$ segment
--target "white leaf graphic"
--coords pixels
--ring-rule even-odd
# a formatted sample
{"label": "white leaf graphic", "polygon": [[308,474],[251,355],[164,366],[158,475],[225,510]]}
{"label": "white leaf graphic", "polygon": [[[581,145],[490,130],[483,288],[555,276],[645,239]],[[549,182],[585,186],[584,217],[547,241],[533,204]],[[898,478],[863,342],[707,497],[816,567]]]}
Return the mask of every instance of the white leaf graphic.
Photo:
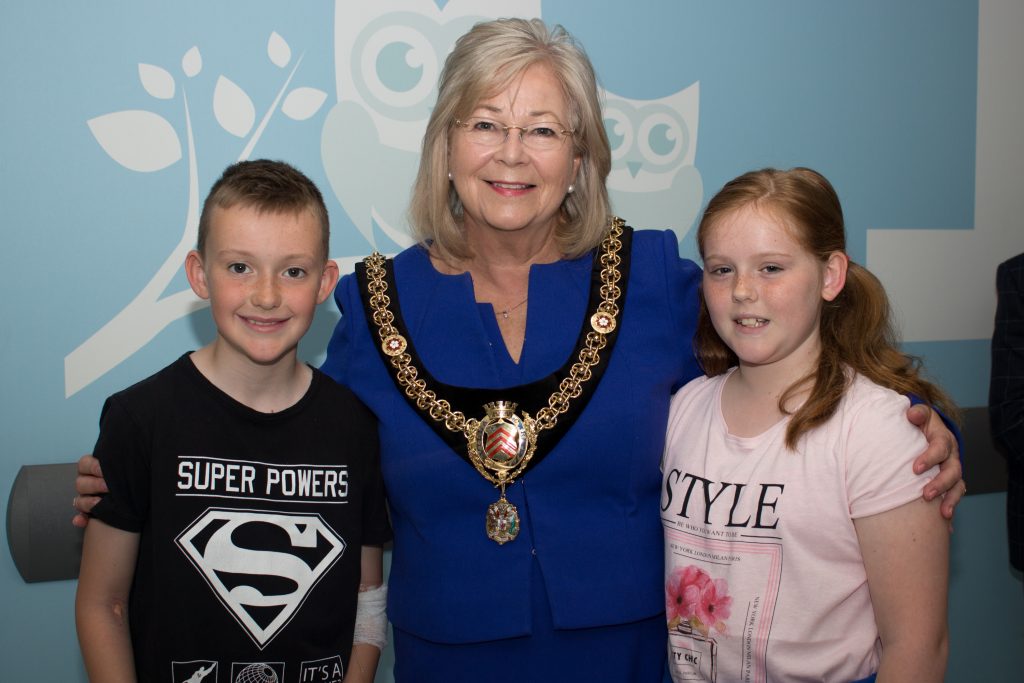
{"label": "white leaf graphic", "polygon": [[216,84],[214,94],[214,114],[219,124],[228,132],[240,138],[245,137],[251,129],[255,120],[255,108],[250,98],[240,87],[224,76],[220,76]]}
{"label": "white leaf graphic", "polygon": [[202,68],[202,58],[199,50],[197,46],[192,46],[185,54],[182,59],[182,68],[186,76],[191,78],[199,74]]}
{"label": "white leaf graphic", "polygon": [[309,87],[301,87],[295,89],[288,94],[282,105],[282,112],[293,120],[301,121],[309,118],[317,112],[326,100],[327,94],[323,91]]}
{"label": "white leaf graphic", "polygon": [[179,138],[169,122],[157,114],[142,110],[126,110],[100,116],[87,121],[90,130],[101,146],[116,162],[133,171],[146,172],[161,170],[178,161],[182,154]]}
{"label": "white leaf graphic", "polygon": [[170,99],[174,96],[175,88],[174,80],[171,74],[166,70],[161,67],[149,64],[140,63],[138,69],[140,80],[146,91],[152,96],[159,99]]}
{"label": "white leaf graphic", "polygon": [[275,65],[282,68],[290,62],[291,56],[291,51],[287,42],[276,32],[272,32],[269,38],[267,48],[268,56]]}

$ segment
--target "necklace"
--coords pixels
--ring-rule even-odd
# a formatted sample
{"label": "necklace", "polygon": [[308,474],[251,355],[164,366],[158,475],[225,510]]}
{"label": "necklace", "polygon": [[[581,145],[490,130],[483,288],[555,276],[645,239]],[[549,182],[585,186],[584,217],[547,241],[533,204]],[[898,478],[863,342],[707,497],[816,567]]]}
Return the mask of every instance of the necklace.
{"label": "necklace", "polygon": [[528,297],[517,304],[513,306],[504,309],[499,313],[503,319],[508,319],[510,313],[516,310],[526,304]]}
{"label": "necklace", "polygon": [[581,338],[578,356],[547,401],[532,417],[527,411],[517,414],[517,404],[503,399],[483,404],[483,418],[469,417],[431,389],[412,357],[409,342],[397,327],[386,275],[387,259],[376,252],[364,260],[367,316],[380,341],[380,349],[391,367],[396,384],[417,408],[450,431],[461,435],[470,461],[479,474],[501,491],[499,499],[488,507],[484,523],[487,536],[500,545],[515,539],[519,532],[520,520],[516,506],[507,500],[505,491],[526,469],[536,451],[538,433],[555,428],[559,418],[582,393],[584,386],[597,374],[602,354],[618,324],[623,289],[620,285],[622,260],[619,253],[623,246],[624,220],[614,217],[596,256],[595,273],[599,267],[599,300],[586,325],[589,329]]}

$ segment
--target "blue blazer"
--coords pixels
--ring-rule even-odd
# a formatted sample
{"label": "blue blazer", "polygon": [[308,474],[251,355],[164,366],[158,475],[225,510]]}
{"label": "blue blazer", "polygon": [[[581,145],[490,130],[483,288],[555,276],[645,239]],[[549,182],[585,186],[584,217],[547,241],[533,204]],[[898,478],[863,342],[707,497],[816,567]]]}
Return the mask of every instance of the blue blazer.
{"label": "blue blazer", "polygon": [[[699,266],[678,256],[678,241],[672,232],[640,231],[634,233],[630,274],[619,336],[600,384],[579,419],[545,459],[508,489],[507,498],[518,507],[522,527],[519,537],[501,547],[486,537],[483,517],[499,493],[473,467],[451,450],[398,391],[377,350],[377,336],[367,326],[355,276],[343,277],[334,295],[343,316],[332,337],[323,370],[352,389],[380,419],[381,459],[395,537],[389,585],[389,617],[396,626],[420,637],[443,643],[481,642],[531,634],[531,566],[538,562],[556,628],[572,629],[626,623],[657,615],[664,610],[662,533],[659,514],[660,466],[670,396],[680,385],[700,374],[691,348],[698,307]],[[526,337],[519,364],[513,363],[505,348],[490,305],[475,303],[471,276],[439,274],[421,247],[413,247],[396,256],[393,265],[403,318],[425,368],[439,381],[458,387],[501,388],[532,382],[559,369],[569,358],[584,320],[591,272],[591,255],[531,268]]]}

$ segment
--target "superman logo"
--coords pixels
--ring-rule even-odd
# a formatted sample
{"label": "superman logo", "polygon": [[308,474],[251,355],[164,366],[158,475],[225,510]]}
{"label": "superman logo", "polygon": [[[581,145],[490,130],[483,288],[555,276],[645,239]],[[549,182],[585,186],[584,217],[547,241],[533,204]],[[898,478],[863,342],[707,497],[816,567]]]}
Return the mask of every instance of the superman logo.
{"label": "superman logo", "polygon": [[313,589],[345,551],[346,543],[319,515],[217,509],[207,510],[177,537],[177,544],[204,578],[217,597],[261,650],[293,619]]}

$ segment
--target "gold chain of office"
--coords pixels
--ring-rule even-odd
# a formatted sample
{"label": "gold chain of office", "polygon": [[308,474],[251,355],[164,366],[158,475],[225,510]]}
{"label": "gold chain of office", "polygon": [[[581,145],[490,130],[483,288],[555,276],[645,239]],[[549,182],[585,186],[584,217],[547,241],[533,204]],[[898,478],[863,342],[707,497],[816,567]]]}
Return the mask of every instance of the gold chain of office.
{"label": "gold chain of office", "polygon": [[[625,223],[619,217],[612,217],[609,228],[600,245],[600,301],[590,319],[590,327],[576,361],[548,399],[548,405],[539,409],[534,419],[524,412],[528,450],[513,466],[484,457],[475,443],[480,432],[481,420],[466,417],[462,411],[452,409],[451,404],[429,388],[407,352],[408,342],[393,325],[395,317],[390,308],[391,302],[385,277],[385,257],[376,252],[365,259],[370,307],[383,350],[394,368],[397,383],[418,408],[453,432],[460,432],[466,437],[471,461],[480,474],[502,490],[524,471],[535,449],[537,432],[555,427],[559,416],[569,410],[570,402],[582,393],[582,387],[592,376],[591,369],[600,362],[600,353],[607,344],[607,335],[616,328],[622,291],[619,286],[622,243],[620,239]],[[504,407],[515,405],[496,402]]]}

